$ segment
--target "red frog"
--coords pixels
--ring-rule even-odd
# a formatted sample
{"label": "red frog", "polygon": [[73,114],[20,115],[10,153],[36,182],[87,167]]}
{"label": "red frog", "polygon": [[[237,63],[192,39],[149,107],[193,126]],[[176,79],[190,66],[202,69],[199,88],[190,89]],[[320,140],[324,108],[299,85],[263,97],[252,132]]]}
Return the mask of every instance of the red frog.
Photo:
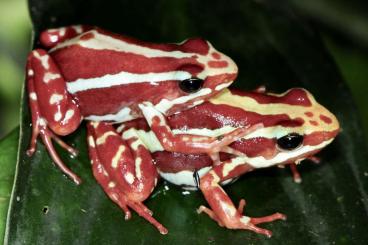
{"label": "red frog", "polygon": [[[27,83],[33,130],[28,156],[35,152],[37,138],[40,136],[54,162],[65,174],[79,184],[82,180],[61,161],[52,144],[52,139],[72,154],[76,154],[76,150],[67,145],[58,137],[70,134],[76,130],[83,119],[113,123],[120,123],[139,118],[145,118],[164,148],[169,151],[176,151],[180,138],[170,136],[171,131],[166,123],[165,116],[176,113],[202,103],[231,84],[237,76],[237,66],[230,58],[215,49],[209,42],[202,39],[189,39],[179,44],[154,44],[111,33],[98,28],[86,26],[71,26],[47,30],[40,34],[40,43],[47,49],[36,49],[29,54],[27,64]],[[225,147],[231,140],[246,133],[246,129],[241,129],[228,135],[230,140],[217,141],[211,138],[204,139],[209,143],[202,152],[217,152],[208,148],[214,145],[218,148]]]}
{"label": "red frog", "polygon": [[[128,206],[132,208],[158,228],[161,233],[166,233],[167,229],[154,219],[142,203],[151,193],[157,181],[157,177],[148,174],[157,172],[166,180],[177,185],[194,188],[199,187],[210,207],[201,206],[198,210],[207,214],[221,226],[231,229],[247,229],[271,237],[271,231],[258,227],[258,224],[286,218],[283,214],[277,213],[258,218],[243,215],[244,199],[236,207],[220,185],[254,169],[282,165],[294,165],[305,159],[310,158],[333,141],[339,131],[339,123],[334,115],[318,103],[307,90],[296,88],[281,94],[274,94],[257,91],[247,92],[226,89],[218,95],[195,107],[167,117],[167,122],[175,137],[181,137],[182,142],[186,142],[186,137],[204,137],[221,139],[238,128],[247,128],[247,134],[229,144],[227,148],[218,149],[216,154],[203,154],[199,152],[186,152],[184,147],[174,152],[168,152],[144,120],[136,120],[122,124],[117,130],[123,134],[121,139],[112,126],[105,123],[89,123],[88,129],[90,154],[94,175],[110,198],[125,210],[126,218],[130,217]],[[148,164],[152,153],[154,165]],[[144,168],[143,165],[148,166],[153,169]],[[125,141],[130,146],[126,148]],[[138,149],[133,152],[128,149]],[[199,140],[198,147],[202,146]]]}

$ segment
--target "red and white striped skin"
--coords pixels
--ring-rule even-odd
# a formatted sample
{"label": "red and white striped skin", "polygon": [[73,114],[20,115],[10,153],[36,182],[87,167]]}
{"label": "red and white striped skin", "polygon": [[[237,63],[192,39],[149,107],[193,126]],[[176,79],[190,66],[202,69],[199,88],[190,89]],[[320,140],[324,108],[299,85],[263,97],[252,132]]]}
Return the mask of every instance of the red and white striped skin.
{"label": "red and white striped skin", "polygon": [[168,233],[167,229],[152,217],[153,214],[142,202],[147,199],[153,190],[157,183],[158,173],[151,158],[151,154],[137,135],[131,135],[127,139],[122,139],[111,124],[95,122],[90,122],[87,124],[88,132],[88,138],[89,154],[94,176],[111,200],[118,204],[124,211],[126,221],[132,217],[129,208],[131,208],[157,228],[162,235]]}
{"label": "red and white striped skin", "polygon": [[[116,131],[112,124],[101,122],[88,122],[87,126],[88,132],[88,138],[89,154],[94,176],[107,195],[124,210],[126,220],[131,217],[129,208],[133,209],[141,216],[151,223],[163,234],[168,233],[167,229],[152,217],[152,212],[141,203],[147,199],[154,189],[157,183],[158,173],[150,152],[146,147],[137,131],[132,128],[121,137]],[[184,136],[191,137],[196,146],[200,149],[210,141],[211,137],[201,136]],[[236,139],[233,135],[229,134],[221,138],[228,145]],[[253,132],[259,125],[247,129],[244,133],[247,134]],[[211,146],[216,150],[217,141],[211,142]],[[193,152],[200,152],[194,147],[192,147]],[[188,147],[180,143],[179,147]],[[188,139],[184,143],[191,143]],[[147,123],[143,119],[142,123]]]}
{"label": "red and white striped skin", "polygon": [[[244,199],[237,208],[221,187],[220,183],[231,179],[258,168],[263,168],[277,165],[294,164],[308,158],[316,160],[313,156],[332,141],[339,132],[339,124],[335,116],[325,108],[316,102],[312,95],[307,90],[295,88],[281,94],[273,94],[260,91],[256,92],[243,92],[235,90],[224,90],[221,94],[198,106],[168,117],[168,123],[176,135],[189,134],[211,137],[216,137],[240,127],[245,128],[250,128],[255,125],[263,124],[263,127],[258,128],[241,139],[235,141],[228,147],[244,155],[221,153],[219,157],[219,162],[214,162],[207,154],[191,154],[164,151],[159,143],[149,131],[149,127],[141,120],[137,120],[126,123],[121,127],[123,136],[136,132],[151,152],[159,173],[163,178],[175,184],[195,187],[196,183],[193,177],[196,171],[200,176],[199,187],[212,209],[201,206],[198,211],[205,212],[222,226],[232,229],[248,229],[271,237],[271,231],[259,228],[257,224],[286,218],[283,214],[277,213],[259,218],[253,218],[243,215]],[[288,151],[279,148],[276,140],[290,133],[297,133],[304,137],[302,145],[293,150]]]}
{"label": "red and white striped skin", "polygon": [[[41,45],[50,50],[38,49],[33,51],[28,55],[27,72],[27,82],[32,118],[33,134],[28,154],[32,155],[35,150],[37,138],[39,134],[53,159],[63,172],[72,178],[76,183],[80,183],[80,179],[65,166],[56,153],[50,139],[54,139],[74,155],[76,151],[66,145],[54,135],[67,135],[75,131],[82,119],[118,123],[144,117],[148,120],[149,124],[155,126],[157,122],[156,115],[160,117],[176,113],[202,103],[231,84],[237,76],[237,66],[230,58],[214,49],[210,43],[202,39],[189,39],[179,44],[156,44],[145,42],[111,33],[100,29],[87,26],[71,26],[55,29],[47,30],[41,33],[40,38]],[[184,93],[179,87],[178,82],[190,78],[198,78],[204,80],[203,87],[195,93]],[[158,130],[156,134],[161,134],[160,139],[164,139],[166,131]],[[161,126],[165,126],[165,120],[160,120]]]}

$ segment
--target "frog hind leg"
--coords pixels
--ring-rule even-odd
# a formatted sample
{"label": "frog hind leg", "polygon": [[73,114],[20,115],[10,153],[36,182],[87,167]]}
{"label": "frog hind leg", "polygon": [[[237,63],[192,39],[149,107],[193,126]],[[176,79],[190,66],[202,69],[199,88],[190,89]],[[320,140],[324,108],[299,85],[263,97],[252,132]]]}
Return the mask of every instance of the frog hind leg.
{"label": "frog hind leg", "polygon": [[69,26],[52,29],[48,29],[44,31],[40,34],[40,41],[43,47],[48,48],[52,48],[56,46],[58,44],[67,40],[75,37],[83,33],[92,29],[94,29],[94,27],[86,25],[71,25],[73,26]]}
{"label": "frog hind leg", "polygon": [[231,229],[246,229],[271,237],[272,233],[271,231],[258,227],[257,224],[269,222],[280,219],[282,220],[286,219],[286,216],[280,213],[275,213],[267,216],[256,218],[250,217],[243,215],[243,211],[245,204],[245,200],[241,200],[238,207],[235,206],[229,197],[222,188],[219,183],[228,179],[236,177],[253,169],[249,164],[242,163],[244,159],[237,157],[224,162],[219,165],[212,167],[214,168],[200,178],[200,189],[212,209],[202,206],[198,209],[198,213],[203,212],[207,214],[221,226]]}
{"label": "frog hind leg", "polygon": [[231,132],[225,134],[218,137],[212,137],[187,134],[174,134],[170,128],[165,117],[158,111],[154,107],[151,103],[146,102],[139,105],[140,108],[150,127],[165,150],[172,152],[189,153],[193,154],[198,153],[205,153],[209,154],[211,158],[216,159],[218,152],[227,152],[238,153],[238,151],[230,148],[229,145],[233,142],[262,127],[262,124],[257,124],[247,128],[245,127],[236,129]]}
{"label": "frog hind leg", "polygon": [[110,124],[101,122],[89,122],[87,126],[89,151],[94,176],[109,197],[111,199],[122,208],[125,213],[125,218],[129,219],[131,215],[129,209],[130,208],[145,219],[155,226],[161,234],[167,234],[167,229],[155,219],[152,216],[152,212],[143,203],[149,196],[152,192],[157,182],[158,174],[150,154],[134,130],[130,130],[130,135],[122,139],[121,137]]}
{"label": "frog hind leg", "polygon": [[81,182],[80,178],[69,169],[62,161],[59,157],[52,144],[52,139],[74,156],[77,154],[76,150],[64,143],[57,135],[67,135],[74,131],[79,125],[82,118],[78,107],[73,99],[67,92],[65,82],[58,68],[46,51],[41,49],[31,51],[28,57],[27,64],[27,86],[32,119],[32,136],[29,149],[26,153],[30,156],[35,152],[38,135],[40,136],[53,160],[59,168],[77,184]]}

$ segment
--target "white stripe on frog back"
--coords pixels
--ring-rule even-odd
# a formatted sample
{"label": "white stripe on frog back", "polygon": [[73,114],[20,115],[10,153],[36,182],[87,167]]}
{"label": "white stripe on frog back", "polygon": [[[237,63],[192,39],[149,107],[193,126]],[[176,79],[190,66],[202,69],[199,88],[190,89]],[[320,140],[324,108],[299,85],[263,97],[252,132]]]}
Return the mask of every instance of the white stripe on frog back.
{"label": "white stripe on frog back", "polygon": [[166,51],[158,49],[155,49],[123,41],[124,40],[117,39],[111,36],[102,34],[95,30],[91,30],[85,33],[93,33],[94,37],[86,40],[80,39],[80,36],[73,38],[62,43],[50,50],[50,52],[66,47],[76,44],[89,49],[102,50],[109,50],[121,52],[128,52],[136,54],[142,55],[149,58],[162,57],[166,57],[187,58],[197,54],[191,53],[187,53],[179,51]]}
{"label": "white stripe on frog back", "polygon": [[108,74],[101,77],[90,78],[84,79],[81,78],[67,83],[67,89],[69,93],[74,93],[91,89],[106,88],[121,85],[136,83],[146,83],[144,82],[154,83],[166,81],[179,80],[183,80],[187,79],[191,77],[191,73],[184,71],[174,71],[158,73],[149,73],[141,74],[125,72],[124,71],[116,74]]}
{"label": "white stripe on frog back", "polygon": [[[182,104],[201,96],[203,96],[212,93],[212,89],[206,88],[195,93],[185,96],[179,97],[173,100],[162,99],[159,103],[153,106],[152,104],[147,102],[146,105],[139,105],[142,111],[148,119],[149,119],[158,114],[161,113],[165,114],[168,110],[177,104]],[[106,121],[123,122],[135,119],[131,114],[131,108],[125,107],[118,112],[114,114],[100,115],[91,115],[85,118],[88,120],[99,121]],[[142,110],[142,107],[146,108],[146,110]]]}
{"label": "white stripe on frog back", "polygon": [[126,52],[144,56],[150,58],[163,57],[186,58],[197,57],[197,61],[206,67],[202,72],[198,74],[198,77],[203,79],[208,76],[213,76],[223,74],[232,74],[237,72],[237,65],[229,58],[225,58],[228,63],[227,67],[217,68],[212,68],[208,66],[208,62],[214,59],[208,54],[215,52],[225,57],[228,57],[213,48],[213,47],[208,41],[209,48],[209,52],[205,55],[201,55],[197,53],[190,53],[182,52],[177,50],[171,51],[166,51],[158,49],[151,48],[131,43],[126,42],[122,40],[117,39],[107,35],[102,34],[95,30],[92,30],[87,33],[91,33],[95,36],[93,38],[84,40],[79,38],[82,36],[79,36],[63,42],[54,47],[50,52],[66,47],[73,45],[79,45],[85,48],[97,50],[110,50],[120,52]]}
{"label": "white stripe on frog back", "polygon": [[[285,127],[277,125],[278,126],[273,126],[261,128],[251,133],[246,135],[243,139],[250,139],[259,137],[271,139],[275,138],[279,138],[284,136],[290,133],[298,133],[302,135],[313,133],[315,131],[305,129],[304,127]],[[213,137],[217,137],[224,134],[229,133],[235,130],[237,128],[227,125],[220,128],[214,129],[201,128],[187,129],[186,130],[176,129],[172,130],[174,134],[187,134],[204,136]]]}
{"label": "white stripe on frog back", "polygon": [[100,115],[92,115],[85,117],[86,120],[97,121],[111,121],[119,123],[119,122],[123,122],[135,119],[131,114],[131,110],[129,107],[125,107],[118,112],[114,114]]}

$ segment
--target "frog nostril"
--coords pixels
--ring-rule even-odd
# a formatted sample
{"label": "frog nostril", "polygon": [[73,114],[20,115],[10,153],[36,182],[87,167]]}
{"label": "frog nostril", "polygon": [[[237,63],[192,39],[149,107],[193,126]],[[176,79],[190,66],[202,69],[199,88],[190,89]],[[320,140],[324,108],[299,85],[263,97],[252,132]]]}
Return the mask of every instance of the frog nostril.
{"label": "frog nostril", "polygon": [[181,90],[187,93],[194,93],[201,89],[204,83],[204,80],[197,78],[188,78],[190,79],[186,79],[179,82],[179,86]]}

